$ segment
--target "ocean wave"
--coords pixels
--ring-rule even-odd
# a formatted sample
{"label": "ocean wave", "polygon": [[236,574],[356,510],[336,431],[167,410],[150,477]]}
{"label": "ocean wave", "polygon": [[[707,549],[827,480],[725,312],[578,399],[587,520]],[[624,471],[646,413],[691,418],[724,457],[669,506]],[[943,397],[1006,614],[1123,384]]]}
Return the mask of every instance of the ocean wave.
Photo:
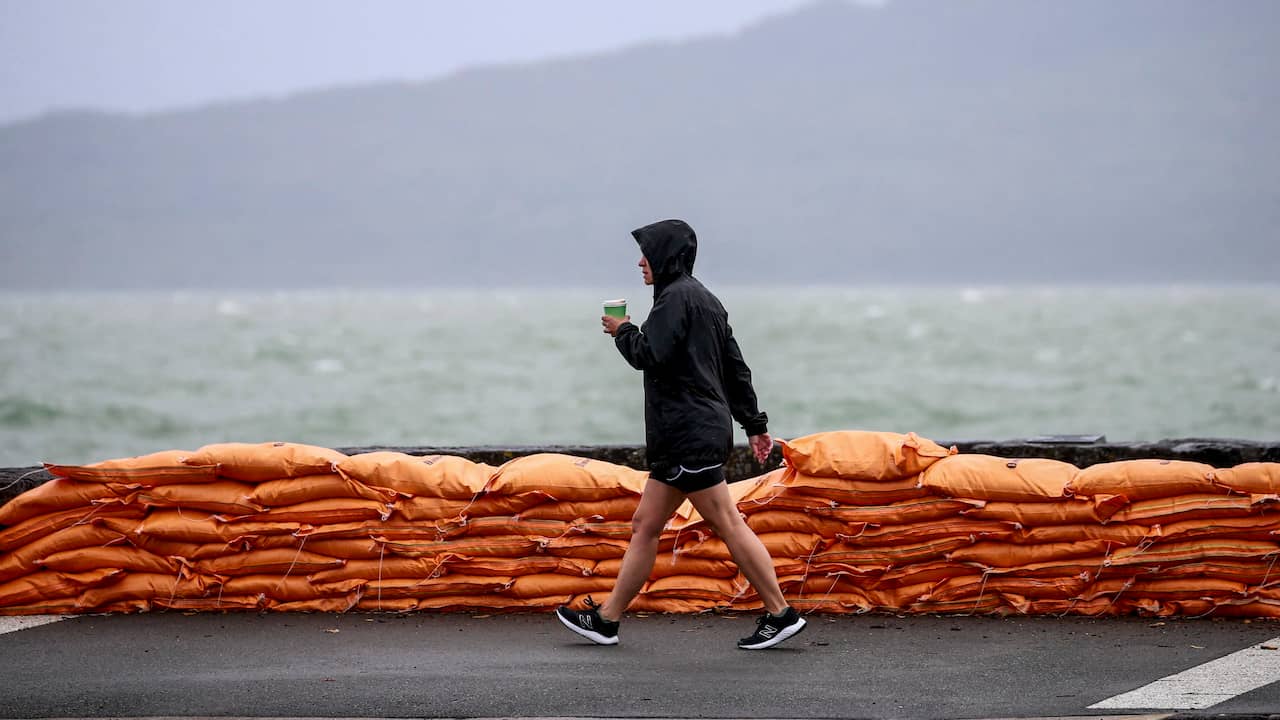
{"label": "ocean wave", "polygon": [[14,429],[35,428],[58,419],[67,415],[64,411],[52,405],[22,396],[5,396],[0,398],[0,426]]}

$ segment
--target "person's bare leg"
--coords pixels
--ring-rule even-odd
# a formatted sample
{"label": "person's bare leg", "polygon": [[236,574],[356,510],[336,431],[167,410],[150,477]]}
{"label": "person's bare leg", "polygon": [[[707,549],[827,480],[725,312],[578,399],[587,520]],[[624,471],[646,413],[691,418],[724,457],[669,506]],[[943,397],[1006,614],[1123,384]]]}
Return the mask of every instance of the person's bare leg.
{"label": "person's bare leg", "polygon": [[781,614],[788,606],[778,583],[772,560],[765,546],[747,525],[732,500],[726,483],[719,483],[713,487],[690,493],[689,498],[694,506],[728,547],[734,561],[760,597],[767,611],[775,615]]}
{"label": "person's bare leg", "polygon": [[660,536],[668,520],[683,501],[685,494],[650,477],[646,483],[641,499],[632,519],[632,537],[625,553],[616,583],[608,598],[599,608],[599,616],[608,621],[617,621],[642,588],[652,572],[656,559]]}

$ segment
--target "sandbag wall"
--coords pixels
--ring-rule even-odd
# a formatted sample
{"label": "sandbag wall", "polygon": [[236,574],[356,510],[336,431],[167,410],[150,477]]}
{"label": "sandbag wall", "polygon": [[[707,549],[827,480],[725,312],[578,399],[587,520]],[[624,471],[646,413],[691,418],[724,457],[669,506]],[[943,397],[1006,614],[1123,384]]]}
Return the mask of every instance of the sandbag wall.
{"label": "sandbag wall", "polygon": [[[0,507],[0,614],[143,611],[148,609],[313,611],[382,610],[542,610],[607,594],[625,552],[645,473],[599,461],[551,453],[518,458],[496,468],[452,456],[417,457],[384,451],[348,457],[329,449],[288,443],[211,445],[194,452],[174,451],[81,467],[46,466],[57,478]],[[960,455],[912,434],[847,432],[817,434],[785,444],[786,468],[730,486],[739,509],[773,555],[783,591],[798,608],[826,612],[1112,614],[1280,616],[1280,583],[1276,569],[1280,464],[1254,463],[1220,471],[1197,463],[1141,460],[1078,468],[1052,460],[1009,460],[981,455]],[[715,534],[687,502],[664,532],[655,571],[632,610],[693,612],[714,608],[756,609],[761,605]]]}

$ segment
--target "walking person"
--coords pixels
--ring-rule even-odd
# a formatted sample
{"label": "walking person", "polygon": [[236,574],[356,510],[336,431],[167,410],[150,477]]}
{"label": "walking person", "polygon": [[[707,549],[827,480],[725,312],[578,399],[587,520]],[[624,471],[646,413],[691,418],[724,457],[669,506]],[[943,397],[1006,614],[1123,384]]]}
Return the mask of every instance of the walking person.
{"label": "walking person", "polygon": [[802,631],[806,622],[784,599],[768,551],[741,516],[729,493],[724,468],[732,446],[733,419],[743,426],[756,459],[764,463],[774,444],[767,430],[767,414],[759,410],[751,376],[719,300],[692,275],[696,251],[696,236],[691,226],[680,220],[663,220],[631,232],[643,254],[639,262],[645,284],[654,286],[653,307],[640,328],[625,317],[602,316],[602,325],[628,363],[643,373],[647,457],[650,473],[632,521],[632,536],[613,590],[603,604],[589,603],[584,611],[560,607],[556,615],[568,629],[599,644],[617,645],[620,618],[654,570],[660,536],[667,522],[686,497],[728,547],[733,559],[762,600],[767,614],[759,619],[754,634],[738,641],[738,647],[751,650],[770,648]]}

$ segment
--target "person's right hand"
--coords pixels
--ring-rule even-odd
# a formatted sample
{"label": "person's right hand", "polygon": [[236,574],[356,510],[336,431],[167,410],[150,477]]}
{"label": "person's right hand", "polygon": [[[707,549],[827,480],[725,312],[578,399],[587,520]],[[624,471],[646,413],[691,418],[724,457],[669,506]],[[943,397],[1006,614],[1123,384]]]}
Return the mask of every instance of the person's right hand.
{"label": "person's right hand", "polygon": [[762,434],[749,437],[749,445],[756,459],[760,464],[764,464],[768,459],[773,447],[774,442],[770,434],[766,432]]}
{"label": "person's right hand", "polygon": [[622,324],[630,321],[629,315],[621,318],[607,315],[602,315],[602,320],[603,332],[611,336],[616,337],[617,330]]}

